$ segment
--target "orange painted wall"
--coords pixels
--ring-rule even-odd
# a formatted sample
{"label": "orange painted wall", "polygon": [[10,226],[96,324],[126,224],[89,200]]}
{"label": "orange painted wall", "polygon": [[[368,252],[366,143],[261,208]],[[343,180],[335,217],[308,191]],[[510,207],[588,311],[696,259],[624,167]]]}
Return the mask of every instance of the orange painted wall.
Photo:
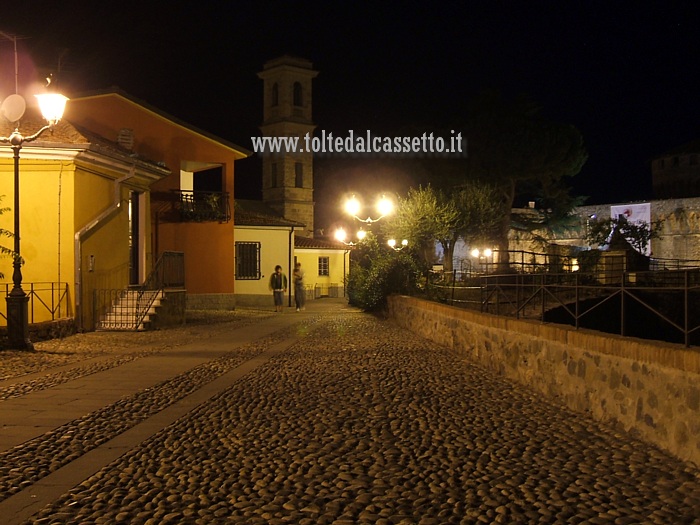
{"label": "orange painted wall", "polygon": [[[162,161],[172,172],[171,176],[152,185],[151,191],[166,191],[179,188],[180,170],[183,161],[189,161],[222,164],[224,173],[223,190],[229,193],[230,207],[233,211],[234,169],[234,160],[246,157],[243,153],[229,146],[167,118],[156,111],[115,93],[111,93],[72,99],[64,118],[74,124],[78,124],[111,140],[115,140],[122,127],[134,130],[134,151],[153,161]],[[233,221],[226,223],[160,223],[156,225],[152,217],[153,227],[152,247],[157,250],[156,259],[163,251],[179,251],[185,253],[186,285],[189,293],[234,293],[234,228]]]}

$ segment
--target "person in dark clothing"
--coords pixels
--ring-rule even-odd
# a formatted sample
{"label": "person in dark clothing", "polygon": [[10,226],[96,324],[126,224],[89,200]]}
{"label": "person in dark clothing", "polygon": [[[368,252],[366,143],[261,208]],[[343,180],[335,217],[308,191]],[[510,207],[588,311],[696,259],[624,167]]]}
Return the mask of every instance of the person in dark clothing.
{"label": "person in dark clothing", "polygon": [[295,265],[295,268],[293,272],[294,294],[296,305],[296,311],[305,310],[305,300],[304,277],[304,273],[301,267],[301,263],[297,262]]}
{"label": "person in dark clothing", "polygon": [[282,266],[277,265],[273,274],[271,275],[269,283],[269,289],[273,292],[273,296],[276,312],[281,313],[283,308],[284,295],[287,289],[287,277],[282,271]]}

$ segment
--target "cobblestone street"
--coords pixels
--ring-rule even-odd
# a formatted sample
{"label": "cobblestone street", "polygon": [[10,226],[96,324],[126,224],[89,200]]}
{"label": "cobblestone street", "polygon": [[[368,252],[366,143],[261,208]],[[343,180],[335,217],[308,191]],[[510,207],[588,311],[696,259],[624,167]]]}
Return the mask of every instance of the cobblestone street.
{"label": "cobblestone street", "polygon": [[[12,518],[6,523],[83,524],[239,523],[244,524],[356,524],[405,525],[503,523],[514,524],[700,524],[700,478],[696,469],[660,450],[564,408],[389,323],[337,303],[331,308],[298,313],[242,312],[217,324],[196,323],[182,328],[145,334],[84,334],[56,342],[39,343],[35,354],[23,356],[8,352],[17,365],[0,367],[0,410],[31,395],[50,401],[52,390],[92,376],[95,393],[119,367],[144,367],[165,354],[172,361],[198,358],[181,371],[2,450],[0,461],[0,514]],[[122,449],[110,444],[127,436],[133,441]],[[69,350],[73,341],[81,343],[81,350]],[[9,424],[0,419],[4,433]]]}

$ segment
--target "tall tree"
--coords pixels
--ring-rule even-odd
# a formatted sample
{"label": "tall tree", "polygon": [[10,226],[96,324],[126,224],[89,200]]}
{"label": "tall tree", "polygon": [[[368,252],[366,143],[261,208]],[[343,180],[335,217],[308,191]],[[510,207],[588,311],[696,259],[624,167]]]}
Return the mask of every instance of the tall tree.
{"label": "tall tree", "polygon": [[399,200],[395,214],[384,224],[383,231],[387,234],[409,240],[409,244],[415,248],[425,263],[431,263],[434,255],[435,242],[439,243],[443,250],[445,271],[452,272],[455,245],[461,237],[467,244],[492,237],[500,220],[500,209],[497,204],[495,191],[493,187],[475,182],[471,182],[451,191],[437,190],[430,185],[409,190],[406,198]]}
{"label": "tall tree", "polygon": [[566,179],[578,174],[588,157],[580,132],[574,126],[551,122],[543,117],[538,106],[522,97],[509,101],[494,92],[487,92],[477,98],[470,109],[468,121],[468,149],[467,166],[469,177],[488,182],[497,188],[501,210],[501,219],[495,240],[502,257],[501,263],[508,264],[508,235],[513,225],[511,211],[518,196],[537,201],[539,206],[530,224],[519,224],[521,228],[541,229],[550,226],[554,221],[564,219],[579,201],[569,195]]}

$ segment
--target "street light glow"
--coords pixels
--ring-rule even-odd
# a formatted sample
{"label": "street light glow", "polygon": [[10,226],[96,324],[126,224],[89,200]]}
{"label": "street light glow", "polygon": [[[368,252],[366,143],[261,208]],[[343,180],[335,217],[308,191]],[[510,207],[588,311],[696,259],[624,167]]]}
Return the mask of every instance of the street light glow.
{"label": "street light glow", "polygon": [[62,118],[68,98],[61,94],[53,93],[49,93],[45,94],[41,94],[35,95],[38,100],[39,106],[43,117],[51,124],[55,124]]}
{"label": "street light glow", "polygon": [[336,240],[337,240],[344,243],[347,237],[347,235],[344,229],[342,228],[338,228],[335,232],[334,236]]}
{"label": "street light glow", "polygon": [[385,216],[393,212],[394,206],[392,200],[383,194],[376,204],[376,209],[380,215],[379,217],[375,219],[368,217],[364,219],[358,216],[362,209],[362,205],[356,196],[354,194],[344,202],[344,210],[355,219],[361,222],[369,224],[376,222],[383,218]]}
{"label": "street light glow", "polygon": [[383,194],[378,202],[376,207],[378,211],[382,217],[390,214],[393,210],[393,202],[384,195]]}
{"label": "street light glow", "polygon": [[353,216],[357,216],[361,209],[361,205],[355,195],[354,195],[345,202],[345,211],[349,214]]}
{"label": "street light glow", "polygon": [[401,246],[397,248],[397,241],[392,238],[387,241],[387,243],[390,247],[396,251],[399,251],[403,249],[408,245],[408,240],[404,238],[401,242]]}

